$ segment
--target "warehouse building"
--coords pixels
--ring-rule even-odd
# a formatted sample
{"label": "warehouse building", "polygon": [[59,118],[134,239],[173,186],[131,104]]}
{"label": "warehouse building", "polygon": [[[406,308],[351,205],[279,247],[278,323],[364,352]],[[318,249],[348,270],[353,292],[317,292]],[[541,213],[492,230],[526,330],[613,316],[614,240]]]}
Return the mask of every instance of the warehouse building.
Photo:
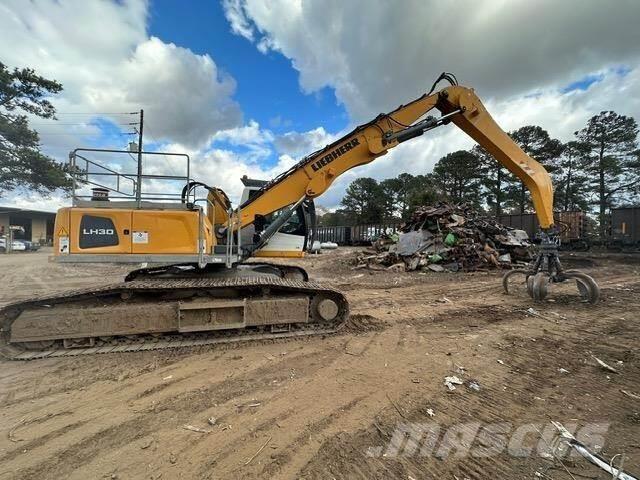
{"label": "warehouse building", "polygon": [[23,230],[14,230],[14,239],[30,241],[38,244],[45,245],[52,244],[55,215],[55,213],[11,207],[0,206],[0,235],[8,234],[10,226],[20,226]]}

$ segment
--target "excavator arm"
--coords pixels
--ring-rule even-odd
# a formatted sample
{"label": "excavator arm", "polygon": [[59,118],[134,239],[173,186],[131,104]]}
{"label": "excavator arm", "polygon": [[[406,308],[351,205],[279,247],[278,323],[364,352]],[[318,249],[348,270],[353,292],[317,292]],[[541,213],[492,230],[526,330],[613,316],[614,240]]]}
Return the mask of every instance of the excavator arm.
{"label": "excavator arm", "polygon": [[[458,86],[452,76],[444,74],[440,77],[449,80],[452,85],[434,93],[427,94],[387,114],[381,114],[372,121],[356,128],[351,132],[333,143],[303,159],[289,170],[265,185],[258,194],[241,206],[241,227],[246,226],[254,222],[258,216],[264,216],[290,205],[299,203],[306,198],[315,198],[325,192],[340,175],[357,166],[366,164],[383,155],[396,146],[441,125],[452,122],[465,132],[516,176],[521,179],[530,191],[537,216],[543,231],[553,228],[553,191],[550,176],[541,164],[529,156],[497,125],[472,88]],[[420,119],[435,108],[443,114],[438,118],[428,117]]]}
{"label": "excavator arm", "polygon": [[[534,300],[543,300],[547,295],[549,284],[575,280],[582,299],[595,304],[599,298],[599,287],[593,278],[582,272],[563,269],[558,256],[559,242],[553,216],[553,190],[550,176],[541,164],[529,156],[498,126],[475,93],[473,89],[459,86],[453,75],[444,73],[437,79],[429,93],[387,114],[381,114],[372,121],[359,127],[330,145],[306,157],[293,167],[264,186],[255,197],[241,205],[240,226],[244,227],[254,223],[255,230],[254,243],[244,251],[243,258],[249,257],[267,243],[305,199],[318,197],[328,189],[337,177],[354,167],[368,163],[385,154],[392,148],[441,125],[453,123],[466,133],[523,182],[530,192],[542,232],[539,252],[531,265],[524,269],[509,270],[503,277],[504,292],[509,293],[510,278],[523,274],[528,293]],[[258,219],[280,209],[286,209],[264,231]],[[434,93],[435,87],[442,78],[452,84]],[[437,118],[426,115],[435,108],[442,114]]]}

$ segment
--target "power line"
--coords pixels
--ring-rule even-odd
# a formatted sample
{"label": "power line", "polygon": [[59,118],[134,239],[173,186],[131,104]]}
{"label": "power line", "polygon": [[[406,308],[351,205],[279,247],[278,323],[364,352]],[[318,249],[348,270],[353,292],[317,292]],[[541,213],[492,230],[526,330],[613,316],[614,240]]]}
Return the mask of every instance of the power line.
{"label": "power line", "polygon": [[53,114],[58,115],[137,115],[140,113],[138,112],[56,112]]}
{"label": "power line", "polygon": [[[65,123],[53,122],[38,122],[36,123],[29,123],[30,126],[38,126],[36,125],[45,126],[94,126],[95,124],[88,122]],[[109,122],[115,125],[122,126],[129,126],[138,125],[140,122],[129,122],[125,123]]]}
{"label": "power line", "polygon": [[106,135],[104,136],[117,135],[125,136],[132,135],[136,135],[136,132],[119,132],[107,133],[103,132],[95,133],[83,133],[77,132],[79,133],[53,132],[41,132],[37,131],[39,136],[66,135],[75,137],[82,136],[99,136]]}

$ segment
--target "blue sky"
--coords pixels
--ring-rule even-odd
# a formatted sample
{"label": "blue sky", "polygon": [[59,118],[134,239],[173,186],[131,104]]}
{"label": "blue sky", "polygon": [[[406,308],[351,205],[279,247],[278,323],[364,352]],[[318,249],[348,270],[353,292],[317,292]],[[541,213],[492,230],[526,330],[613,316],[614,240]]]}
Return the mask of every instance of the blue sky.
{"label": "blue sky", "polygon": [[191,0],[187,9],[184,3],[171,0],[155,0],[150,4],[149,34],[159,37],[164,41],[187,47],[196,54],[210,54],[218,66],[233,77],[237,84],[235,96],[242,108],[245,120],[252,119],[277,134],[293,130],[300,131],[310,130],[321,125],[328,131],[334,132],[344,129],[348,122],[348,117],[343,106],[339,105],[332,89],[326,87],[312,94],[302,94],[298,79],[298,72],[291,66],[291,61],[279,53],[271,51],[266,54],[261,53],[245,38],[232,34],[221,4],[210,0]]}

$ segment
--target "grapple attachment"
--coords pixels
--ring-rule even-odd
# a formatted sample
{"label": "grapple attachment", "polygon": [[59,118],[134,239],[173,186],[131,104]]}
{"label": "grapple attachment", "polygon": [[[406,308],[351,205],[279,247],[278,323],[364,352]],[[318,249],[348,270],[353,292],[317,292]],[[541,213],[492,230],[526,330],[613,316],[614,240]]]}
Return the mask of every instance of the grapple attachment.
{"label": "grapple attachment", "polygon": [[543,232],[539,254],[531,265],[531,268],[511,270],[503,276],[502,283],[505,293],[510,294],[510,282],[513,277],[524,276],[527,293],[534,301],[542,301],[547,297],[550,284],[557,284],[568,281],[574,280],[580,296],[583,301],[593,304],[598,303],[600,296],[600,290],[594,279],[586,273],[575,270],[563,270],[558,254],[558,239],[554,233]]}

